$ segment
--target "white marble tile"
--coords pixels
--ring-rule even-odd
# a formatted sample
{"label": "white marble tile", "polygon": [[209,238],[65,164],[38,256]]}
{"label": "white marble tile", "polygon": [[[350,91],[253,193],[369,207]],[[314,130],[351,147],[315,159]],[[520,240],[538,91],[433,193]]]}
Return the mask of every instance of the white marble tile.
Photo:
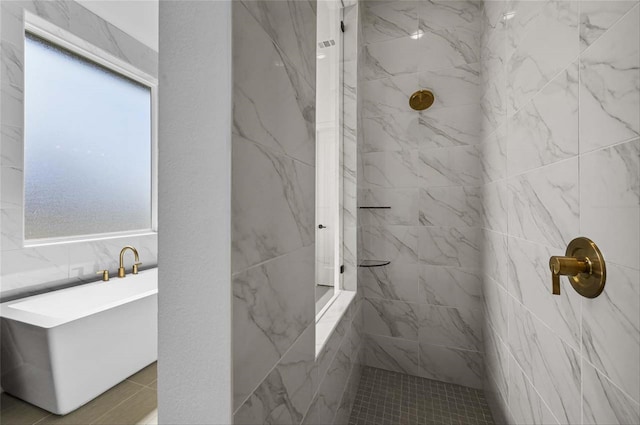
{"label": "white marble tile", "polygon": [[421,313],[418,340],[423,343],[476,351],[482,351],[482,329],[483,315],[481,310],[469,309],[461,309],[449,307],[430,305],[420,305]]}
{"label": "white marble tile", "polygon": [[365,358],[365,362],[367,366],[379,368],[396,372],[412,375],[417,375],[418,371],[419,353],[419,343],[416,341],[372,335],[367,335],[366,341],[367,347]]}
{"label": "white marble tile", "polygon": [[418,84],[420,88],[429,89],[434,93],[435,99],[434,103],[429,109],[430,112],[440,108],[473,104],[478,104],[480,100],[480,67],[479,63],[472,63],[463,65],[453,68],[426,71],[418,73]]}
{"label": "white marble tile", "polygon": [[311,165],[314,164],[315,146],[315,128],[314,124],[315,96],[314,90],[285,58],[283,54],[245,8],[238,4],[234,9],[234,21],[246,23],[242,25],[234,25],[233,41],[234,95],[233,131],[243,137],[261,144]]}
{"label": "white marble tile", "polygon": [[363,118],[363,122],[362,130],[364,133],[364,143],[363,148],[365,152],[407,151],[418,147],[418,141],[423,135],[423,131],[419,115],[414,112],[398,112],[379,116]]}
{"label": "white marble tile", "polygon": [[317,19],[315,7],[311,1],[266,1],[242,0],[243,4],[260,24],[267,34],[278,46],[289,60],[304,77],[309,85],[315,85],[316,54],[316,23]]}
{"label": "white marble tile", "polygon": [[640,200],[640,138],[636,140],[586,154],[580,157],[580,232],[596,242],[604,254],[605,260],[640,270]]}
{"label": "white marble tile", "polygon": [[310,404],[313,393],[312,383],[314,378],[312,374],[317,371],[314,364],[315,358],[313,324],[303,333],[275,367],[244,403],[239,406],[234,416],[234,422],[238,424],[277,423],[286,423],[295,424],[300,423],[306,410]]}
{"label": "white marble tile", "polygon": [[416,302],[418,295],[419,264],[415,264],[397,263],[393,262],[388,265],[381,267],[361,267],[359,278],[359,285],[362,290],[365,297],[378,298],[392,300],[400,300],[410,302]]}
{"label": "white marble tile", "polygon": [[425,303],[433,305],[455,307],[462,310],[468,310],[481,309],[483,300],[482,283],[478,270],[453,267],[436,266],[426,265],[420,265],[419,288],[419,297],[416,299],[421,303]]}
{"label": "white marble tile", "polygon": [[23,242],[23,210],[20,208],[2,208],[0,211],[0,221],[1,225],[0,230],[0,251],[17,250],[22,248]]}
{"label": "white marble tile", "polygon": [[508,289],[510,294],[532,312],[568,344],[572,346],[575,350],[579,350],[581,337],[580,336],[581,298],[574,290],[567,278],[561,278],[561,296],[553,295],[551,291],[551,273],[548,265],[550,256],[555,255],[564,255],[564,249],[558,250],[516,238],[509,238],[508,242],[509,246],[508,257],[509,266]]}
{"label": "white marble tile", "polygon": [[508,348],[504,342],[495,334],[491,328],[484,321],[483,336],[483,348],[485,364],[485,379],[490,379],[494,381],[501,398],[505,403],[508,398],[509,386],[508,377],[509,379],[509,359]]}
{"label": "white marble tile", "polygon": [[474,187],[434,187],[420,190],[419,211],[419,220],[420,224],[426,226],[458,227],[481,226],[482,202],[480,188]]}
{"label": "white marble tile", "polygon": [[481,259],[480,255],[481,233],[479,229],[475,228],[452,228],[430,227],[420,227],[419,231],[418,244],[419,258],[425,264],[474,268],[479,268]]}
{"label": "white marble tile", "polygon": [[362,224],[401,225],[418,225],[418,213],[419,189],[379,189],[375,188],[365,190],[364,197],[361,207],[390,207],[390,209],[371,209],[361,208],[358,212],[361,225]]}
{"label": "white marble tile", "polygon": [[420,320],[420,306],[416,304],[399,301],[388,300],[373,298],[368,298],[364,300],[363,309],[365,331],[367,334],[402,338],[415,341],[418,340],[418,331]]}
{"label": "white marble tile", "polygon": [[502,179],[507,176],[507,148],[506,125],[503,125],[484,139],[480,146],[480,150],[481,154],[480,161],[481,176],[484,182],[489,182]]}
{"label": "white marble tile", "polygon": [[21,127],[6,125],[1,125],[1,137],[0,166],[5,167],[19,169],[23,169],[24,161],[24,155],[23,132]]}
{"label": "white marble tile", "polygon": [[620,21],[590,46],[580,57],[580,153],[586,152],[636,137],[640,132],[640,25],[638,25],[640,10],[640,6],[636,6]]}
{"label": "white marble tile", "polygon": [[507,67],[508,93],[508,111],[510,115],[516,112],[522,107],[559,72],[575,59],[579,51],[578,28],[578,1],[548,1],[528,19],[524,16],[522,20],[514,19],[509,21],[509,48],[513,53],[509,58]]}
{"label": "white marble tile", "polygon": [[444,68],[457,65],[475,63],[479,61],[481,3],[472,1],[439,1],[435,2],[420,2],[418,11],[419,19],[419,29],[424,33],[418,41],[420,42],[422,61],[419,66],[421,70]]}
{"label": "white marble tile", "polygon": [[516,114],[509,118],[508,125],[508,131],[509,135],[507,149],[509,175],[514,175],[574,156],[578,155],[578,67],[577,62],[572,64],[557,76],[539,93],[528,103],[521,108]]}
{"label": "white marble tile", "polygon": [[381,4],[377,4],[367,5],[364,10],[362,23],[364,39],[365,44],[389,40],[396,38],[406,37],[416,33],[418,29],[418,14],[417,7],[418,3],[413,1],[404,1],[402,2],[389,2]]}
{"label": "white marble tile", "polygon": [[474,351],[461,350],[428,344],[420,342],[420,362],[418,375],[426,378],[465,386],[478,389],[482,388],[483,366],[483,357],[482,353]]}
{"label": "white marble tile", "polygon": [[413,39],[409,37],[403,37],[396,39],[365,45],[363,49],[363,71],[362,76],[364,80],[370,80],[384,78],[404,74],[414,73],[418,71],[418,65],[420,61],[421,47],[418,40]]}
{"label": "white marble tile", "polygon": [[507,287],[507,268],[508,254],[507,239],[506,235],[483,229],[482,238],[483,243],[482,256],[482,268],[485,275],[500,283],[503,287]]}
{"label": "white marble tile", "polygon": [[492,329],[502,340],[506,342],[508,337],[508,312],[509,306],[507,290],[495,281],[488,277],[483,280],[483,293],[485,317]]}
{"label": "white marble tile", "polygon": [[0,199],[0,208],[5,209],[10,208],[23,210],[23,189],[24,173],[20,168],[6,167],[0,167],[0,190],[2,194],[2,199]]}
{"label": "white marble tile", "polygon": [[401,264],[414,264],[418,262],[418,228],[411,226],[362,226],[363,247],[361,259],[366,260],[383,260],[390,261]]}
{"label": "white marble tile", "polygon": [[27,289],[32,292],[69,283],[68,263],[69,259],[68,246],[64,245],[36,247],[1,252],[2,270],[2,298],[13,297],[20,295],[28,295]]}
{"label": "white marble tile", "polygon": [[[157,233],[143,236],[134,236],[93,241],[79,242],[68,245],[69,255],[69,277],[91,282],[100,279],[96,274],[99,270],[108,269],[112,277],[116,275],[119,264],[119,255],[123,247],[129,245],[134,246],[139,254],[139,259],[142,264],[141,269],[157,266]],[[129,251],[124,258],[127,274],[132,270],[133,256]]]}
{"label": "white marble tile", "polygon": [[481,130],[480,108],[479,104],[471,104],[431,109],[420,112],[418,146],[423,149],[443,147],[474,145],[479,143]]}
{"label": "white marble tile", "polygon": [[418,154],[417,150],[411,150],[407,151],[385,152],[372,152],[362,154],[364,166],[363,174],[365,187],[374,188],[413,188],[417,187],[419,179],[418,170]]}
{"label": "white marble tile", "polygon": [[513,358],[509,355],[509,407],[514,419],[514,423],[523,424],[541,424],[548,425],[561,423],[554,416],[524,373]]}
{"label": "white marble tile", "polygon": [[294,342],[313,321],[314,313],[314,248],[311,246],[233,275],[234,306],[233,318],[234,338],[233,344],[234,366],[234,397],[236,404],[240,403],[260,384],[267,374]]}
{"label": "white marble tile", "polygon": [[362,110],[364,117],[376,117],[383,116],[387,114],[393,114],[411,112],[416,116],[418,115],[411,109],[408,101],[412,93],[416,91],[418,87],[418,74],[412,73],[381,79],[361,82],[361,89],[363,105]]}
{"label": "white marble tile", "polygon": [[507,233],[508,221],[507,213],[508,207],[508,193],[506,180],[502,180],[489,183],[482,186],[481,194],[482,200],[482,222],[484,227],[490,230],[502,233]]}
{"label": "white marble tile", "polygon": [[509,199],[508,206],[508,226],[510,234],[563,250],[571,240],[579,235],[579,198],[578,175],[578,159],[574,158],[552,164],[512,178],[508,180]]}
{"label": "white marble tile", "polygon": [[423,187],[450,186],[479,186],[481,182],[480,152],[477,146],[460,146],[435,149],[421,149],[419,153],[418,167]]}
{"label": "white marble tile", "polygon": [[[232,271],[238,271],[261,262],[312,244],[314,240],[314,187],[315,171],[312,167],[273,152],[269,149],[234,134],[232,150],[232,211],[233,215],[232,226],[233,233],[232,250]],[[251,167],[251,173],[247,173],[247,167]]]}
{"label": "white marble tile", "polygon": [[582,377],[583,375],[583,424],[611,424],[616,425],[640,423],[640,405],[631,399],[610,382],[607,378],[594,368],[587,362],[583,362]]}
{"label": "white marble tile", "polygon": [[634,6],[638,4],[637,1],[618,1],[586,0],[580,1],[580,36],[581,50],[585,49],[600,37],[631,9]]}
{"label": "white marble tile", "polygon": [[640,317],[638,313],[640,309],[640,271],[623,267],[607,262],[607,280],[603,293],[595,299],[583,299],[582,332],[582,348],[583,356],[636,401],[640,400]]}
{"label": "white marble tile", "polygon": [[580,399],[581,383],[580,377],[581,363],[580,356],[548,328],[528,313],[518,302],[511,300],[513,306],[509,313],[509,346],[513,355],[517,362],[549,407],[554,416],[558,418],[561,423],[580,423],[581,419]]}
{"label": "white marble tile", "polygon": [[318,396],[319,402],[318,404],[317,423],[332,423],[340,404],[340,400],[346,385],[351,363],[349,357],[342,346],[336,356],[318,390]]}

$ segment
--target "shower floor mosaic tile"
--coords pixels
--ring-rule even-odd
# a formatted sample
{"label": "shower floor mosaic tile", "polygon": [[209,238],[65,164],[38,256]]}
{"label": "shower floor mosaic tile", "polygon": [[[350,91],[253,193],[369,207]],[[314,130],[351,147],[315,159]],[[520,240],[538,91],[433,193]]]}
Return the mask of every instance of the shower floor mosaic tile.
{"label": "shower floor mosaic tile", "polygon": [[348,425],[454,425],[490,425],[494,424],[487,402],[482,391],[461,386],[369,367],[364,367]]}

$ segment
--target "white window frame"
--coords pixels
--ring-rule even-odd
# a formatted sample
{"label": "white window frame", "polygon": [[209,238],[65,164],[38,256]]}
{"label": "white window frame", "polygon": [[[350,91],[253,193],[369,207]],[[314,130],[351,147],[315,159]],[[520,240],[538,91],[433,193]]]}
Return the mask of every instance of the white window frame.
{"label": "white window frame", "polygon": [[[24,22],[23,41],[26,42],[27,33],[32,34],[83,58],[98,64],[118,74],[135,81],[150,89],[151,97],[151,228],[138,230],[38,239],[25,239],[25,196],[23,190],[22,238],[24,247],[40,246],[74,242],[79,242],[117,238],[127,236],[142,236],[157,233],[158,177],[157,173],[158,143],[157,139],[158,105],[157,99],[158,89],[158,79],[146,73],[127,62],[60,28],[36,15],[25,11]],[[23,189],[26,184],[23,180]]]}

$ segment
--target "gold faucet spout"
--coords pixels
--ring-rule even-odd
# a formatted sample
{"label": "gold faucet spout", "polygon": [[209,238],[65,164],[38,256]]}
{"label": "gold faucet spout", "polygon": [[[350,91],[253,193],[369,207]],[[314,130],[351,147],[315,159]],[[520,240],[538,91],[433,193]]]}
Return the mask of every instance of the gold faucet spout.
{"label": "gold faucet spout", "polygon": [[138,252],[135,247],[131,246],[126,246],[120,251],[119,262],[118,277],[123,278],[127,275],[124,266],[124,255],[128,249],[129,250],[133,251],[135,263],[133,269],[133,274],[137,274],[138,266],[142,263],[139,263],[139,257]]}

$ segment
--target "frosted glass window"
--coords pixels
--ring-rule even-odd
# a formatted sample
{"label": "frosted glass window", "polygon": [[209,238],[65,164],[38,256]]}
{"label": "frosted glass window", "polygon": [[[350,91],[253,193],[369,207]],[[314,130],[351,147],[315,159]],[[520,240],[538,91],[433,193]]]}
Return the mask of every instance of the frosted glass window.
{"label": "frosted glass window", "polygon": [[151,229],[152,153],[152,97],[150,88],[28,33],[25,42],[25,239],[52,238]]}

